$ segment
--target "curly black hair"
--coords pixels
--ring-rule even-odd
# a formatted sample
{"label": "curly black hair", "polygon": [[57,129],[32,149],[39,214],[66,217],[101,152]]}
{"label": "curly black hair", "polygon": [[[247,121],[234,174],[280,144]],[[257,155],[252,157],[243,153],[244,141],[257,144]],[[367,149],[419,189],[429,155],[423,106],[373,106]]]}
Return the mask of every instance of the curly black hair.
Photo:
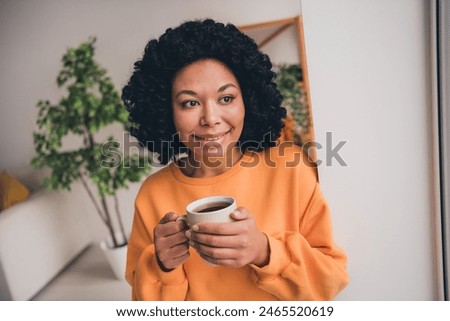
{"label": "curly black hair", "polygon": [[231,70],[238,81],[242,92],[245,109],[244,128],[238,143],[241,150],[261,150],[274,146],[284,124],[286,110],[281,106],[282,98],[274,82],[275,77],[269,57],[261,52],[254,41],[231,24],[224,25],[211,19],[184,22],[176,28],[170,28],[158,39],[150,40],[146,46],[143,58],[135,62],[133,73],[122,92],[122,98],[128,111],[131,125],[130,132],[143,145],[153,152],[158,153],[160,162],[166,164],[180,153],[184,146],[178,139],[173,121],[171,101],[172,81],[177,72],[186,65],[204,59],[215,59],[222,62]]}

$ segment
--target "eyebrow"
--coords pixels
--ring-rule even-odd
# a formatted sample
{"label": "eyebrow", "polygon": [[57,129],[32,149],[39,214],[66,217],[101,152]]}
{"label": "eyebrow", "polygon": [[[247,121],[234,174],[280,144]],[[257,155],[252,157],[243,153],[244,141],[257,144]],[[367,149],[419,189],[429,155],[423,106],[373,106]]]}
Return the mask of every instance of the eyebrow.
{"label": "eyebrow", "polygon": [[[178,92],[177,92],[175,96],[175,98],[183,94],[187,94],[190,95],[195,96],[199,95],[194,91],[190,90],[182,90]],[[222,86],[218,89],[218,92],[222,92],[226,90],[227,88],[232,87],[237,88],[234,84],[230,83],[229,83]]]}
{"label": "eyebrow", "polygon": [[218,92],[222,92],[228,88],[230,87],[234,87],[237,88],[234,84],[230,83],[229,83],[227,84],[226,84],[219,88]]}
{"label": "eyebrow", "polygon": [[197,96],[197,93],[191,90],[182,90],[178,92],[177,93],[175,96],[175,98],[181,95],[182,94],[186,94],[194,96]]}

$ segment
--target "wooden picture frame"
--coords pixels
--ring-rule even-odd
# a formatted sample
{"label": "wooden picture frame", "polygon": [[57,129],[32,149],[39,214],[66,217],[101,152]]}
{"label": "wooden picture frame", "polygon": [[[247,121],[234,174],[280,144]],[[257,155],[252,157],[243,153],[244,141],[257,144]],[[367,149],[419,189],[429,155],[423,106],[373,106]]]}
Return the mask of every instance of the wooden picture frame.
{"label": "wooden picture frame", "polygon": [[[265,49],[269,43],[276,41],[276,39],[288,29],[294,29],[296,36],[298,55],[298,63],[300,66],[302,73],[302,81],[297,84],[304,90],[308,114],[308,127],[306,133],[301,135],[301,144],[304,148],[306,143],[315,141],[312,110],[311,105],[309,80],[304,36],[303,23],[301,15],[298,15],[293,17],[283,19],[267,21],[257,23],[238,26],[240,30],[248,35],[255,40],[261,50],[271,57],[270,52],[266,52]],[[316,152],[314,144],[309,143],[307,147],[310,158],[314,161],[316,160]]]}

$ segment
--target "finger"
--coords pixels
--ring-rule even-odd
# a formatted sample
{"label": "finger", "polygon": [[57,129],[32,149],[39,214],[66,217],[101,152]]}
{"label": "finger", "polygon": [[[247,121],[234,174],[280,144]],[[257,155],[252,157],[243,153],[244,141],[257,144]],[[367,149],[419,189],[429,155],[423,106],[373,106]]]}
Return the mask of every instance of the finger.
{"label": "finger", "polygon": [[190,254],[191,253],[187,252],[182,255],[172,259],[168,260],[164,263],[163,264],[165,268],[169,270],[173,269],[177,267],[183,263],[189,258]]}
{"label": "finger", "polygon": [[214,247],[223,248],[240,248],[240,238],[233,235],[232,236],[228,235],[217,235],[211,234],[195,233],[191,233],[188,237],[190,241]]}
{"label": "finger", "polygon": [[183,222],[186,227],[190,226],[189,225],[187,218],[187,216],[185,215],[179,215],[176,221],[178,221]]}
{"label": "finger", "polygon": [[173,247],[169,252],[170,252],[170,256],[174,259],[184,255],[189,252],[189,247],[187,243],[183,243]]}
{"label": "finger", "polygon": [[161,250],[157,250],[157,256],[162,263],[167,267],[166,263],[169,261],[181,256],[182,256],[187,252],[189,252],[189,247],[187,243],[183,243],[177,245],[170,248],[166,248]]}
{"label": "finger", "polygon": [[165,236],[161,241],[166,244],[170,247],[177,246],[175,245],[186,243],[188,242],[188,238],[186,236],[184,232],[180,232],[167,236]]}
{"label": "finger", "polygon": [[182,263],[188,259],[190,255],[189,251],[186,251],[185,253],[173,259],[174,263],[177,265],[178,265]]}
{"label": "finger", "polygon": [[235,220],[237,221],[244,220],[250,218],[251,214],[243,207],[240,207],[238,208],[230,214],[230,217]]}
{"label": "finger", "polygon": [[182,221],[171,221],[169,222],[164,224],[160,224],[155,227],[155,231],[159,237],[164,237],[182,232],[183,231],[187,228],[187,225]]}
{"label": "finger", "polygon": [[199,243],[193,242],[191,240],[190,244],[194,243],[194,248],[199,254],[208,256],[209,257],[217,259],[230,259],[234,258],[239,254],[237,250],[232,248],[222,248],[214,247],[207,245]]}
{"label": "finger", "polygon": [[210,263],[218,266],[229,267],[241,267],[244,265],[237,263],[240,262],[234,259],[219,259],[205,255],[199,253],[200,257],[206,261]]}
{"label": "finger", "polygon": [[247,220],[242,220],[238,221],[223,223],[199,223],[191,227],[191,230],[196,233],[202,233],[220,235],[236,235],[244,233],[248,230],[249,225]]}
{"label": "finger", "polygon": [[176,221],[178,217],[178,215],[176,213],[172,212],[167,212],[160,221],[159,223],[161,224],[165,224],[172,221]]}

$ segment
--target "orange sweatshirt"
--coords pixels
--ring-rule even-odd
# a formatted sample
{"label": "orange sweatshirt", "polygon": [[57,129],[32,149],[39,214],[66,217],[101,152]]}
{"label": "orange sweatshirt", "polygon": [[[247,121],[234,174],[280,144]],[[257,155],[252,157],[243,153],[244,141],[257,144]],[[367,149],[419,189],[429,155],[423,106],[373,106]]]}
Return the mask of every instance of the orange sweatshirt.
{"label": "orange sweatshirt", "polygon": [[[306,158],[298,147],[272,147],[264,152],[248,152],[227,171],[215,177],[195,178],[185,176],[176,165],[172,164],[148,177],[141,187],[135,202],[135,213],[131,235],[128,246],[126,278],[132,287],[132,300],[330,300],[344,288],[348,281],[346,270],[346,256],[333,242],[329,210],[318,185],[315,169],[306,165]],[[187,204],[196,199],[213,195],[226,195],[236,198],[238,206],[246,207],[253,215],[259,229],[268,236],[270,251],[270,262],[261,269],[251,264],[241,268],[231,268],[206,265],[194,249],[190,248],[190,257],[184,264],[169,272],[162,271],[157,263],[153,241],[153,229],[167,212],[171,211],[183,215]]]}

